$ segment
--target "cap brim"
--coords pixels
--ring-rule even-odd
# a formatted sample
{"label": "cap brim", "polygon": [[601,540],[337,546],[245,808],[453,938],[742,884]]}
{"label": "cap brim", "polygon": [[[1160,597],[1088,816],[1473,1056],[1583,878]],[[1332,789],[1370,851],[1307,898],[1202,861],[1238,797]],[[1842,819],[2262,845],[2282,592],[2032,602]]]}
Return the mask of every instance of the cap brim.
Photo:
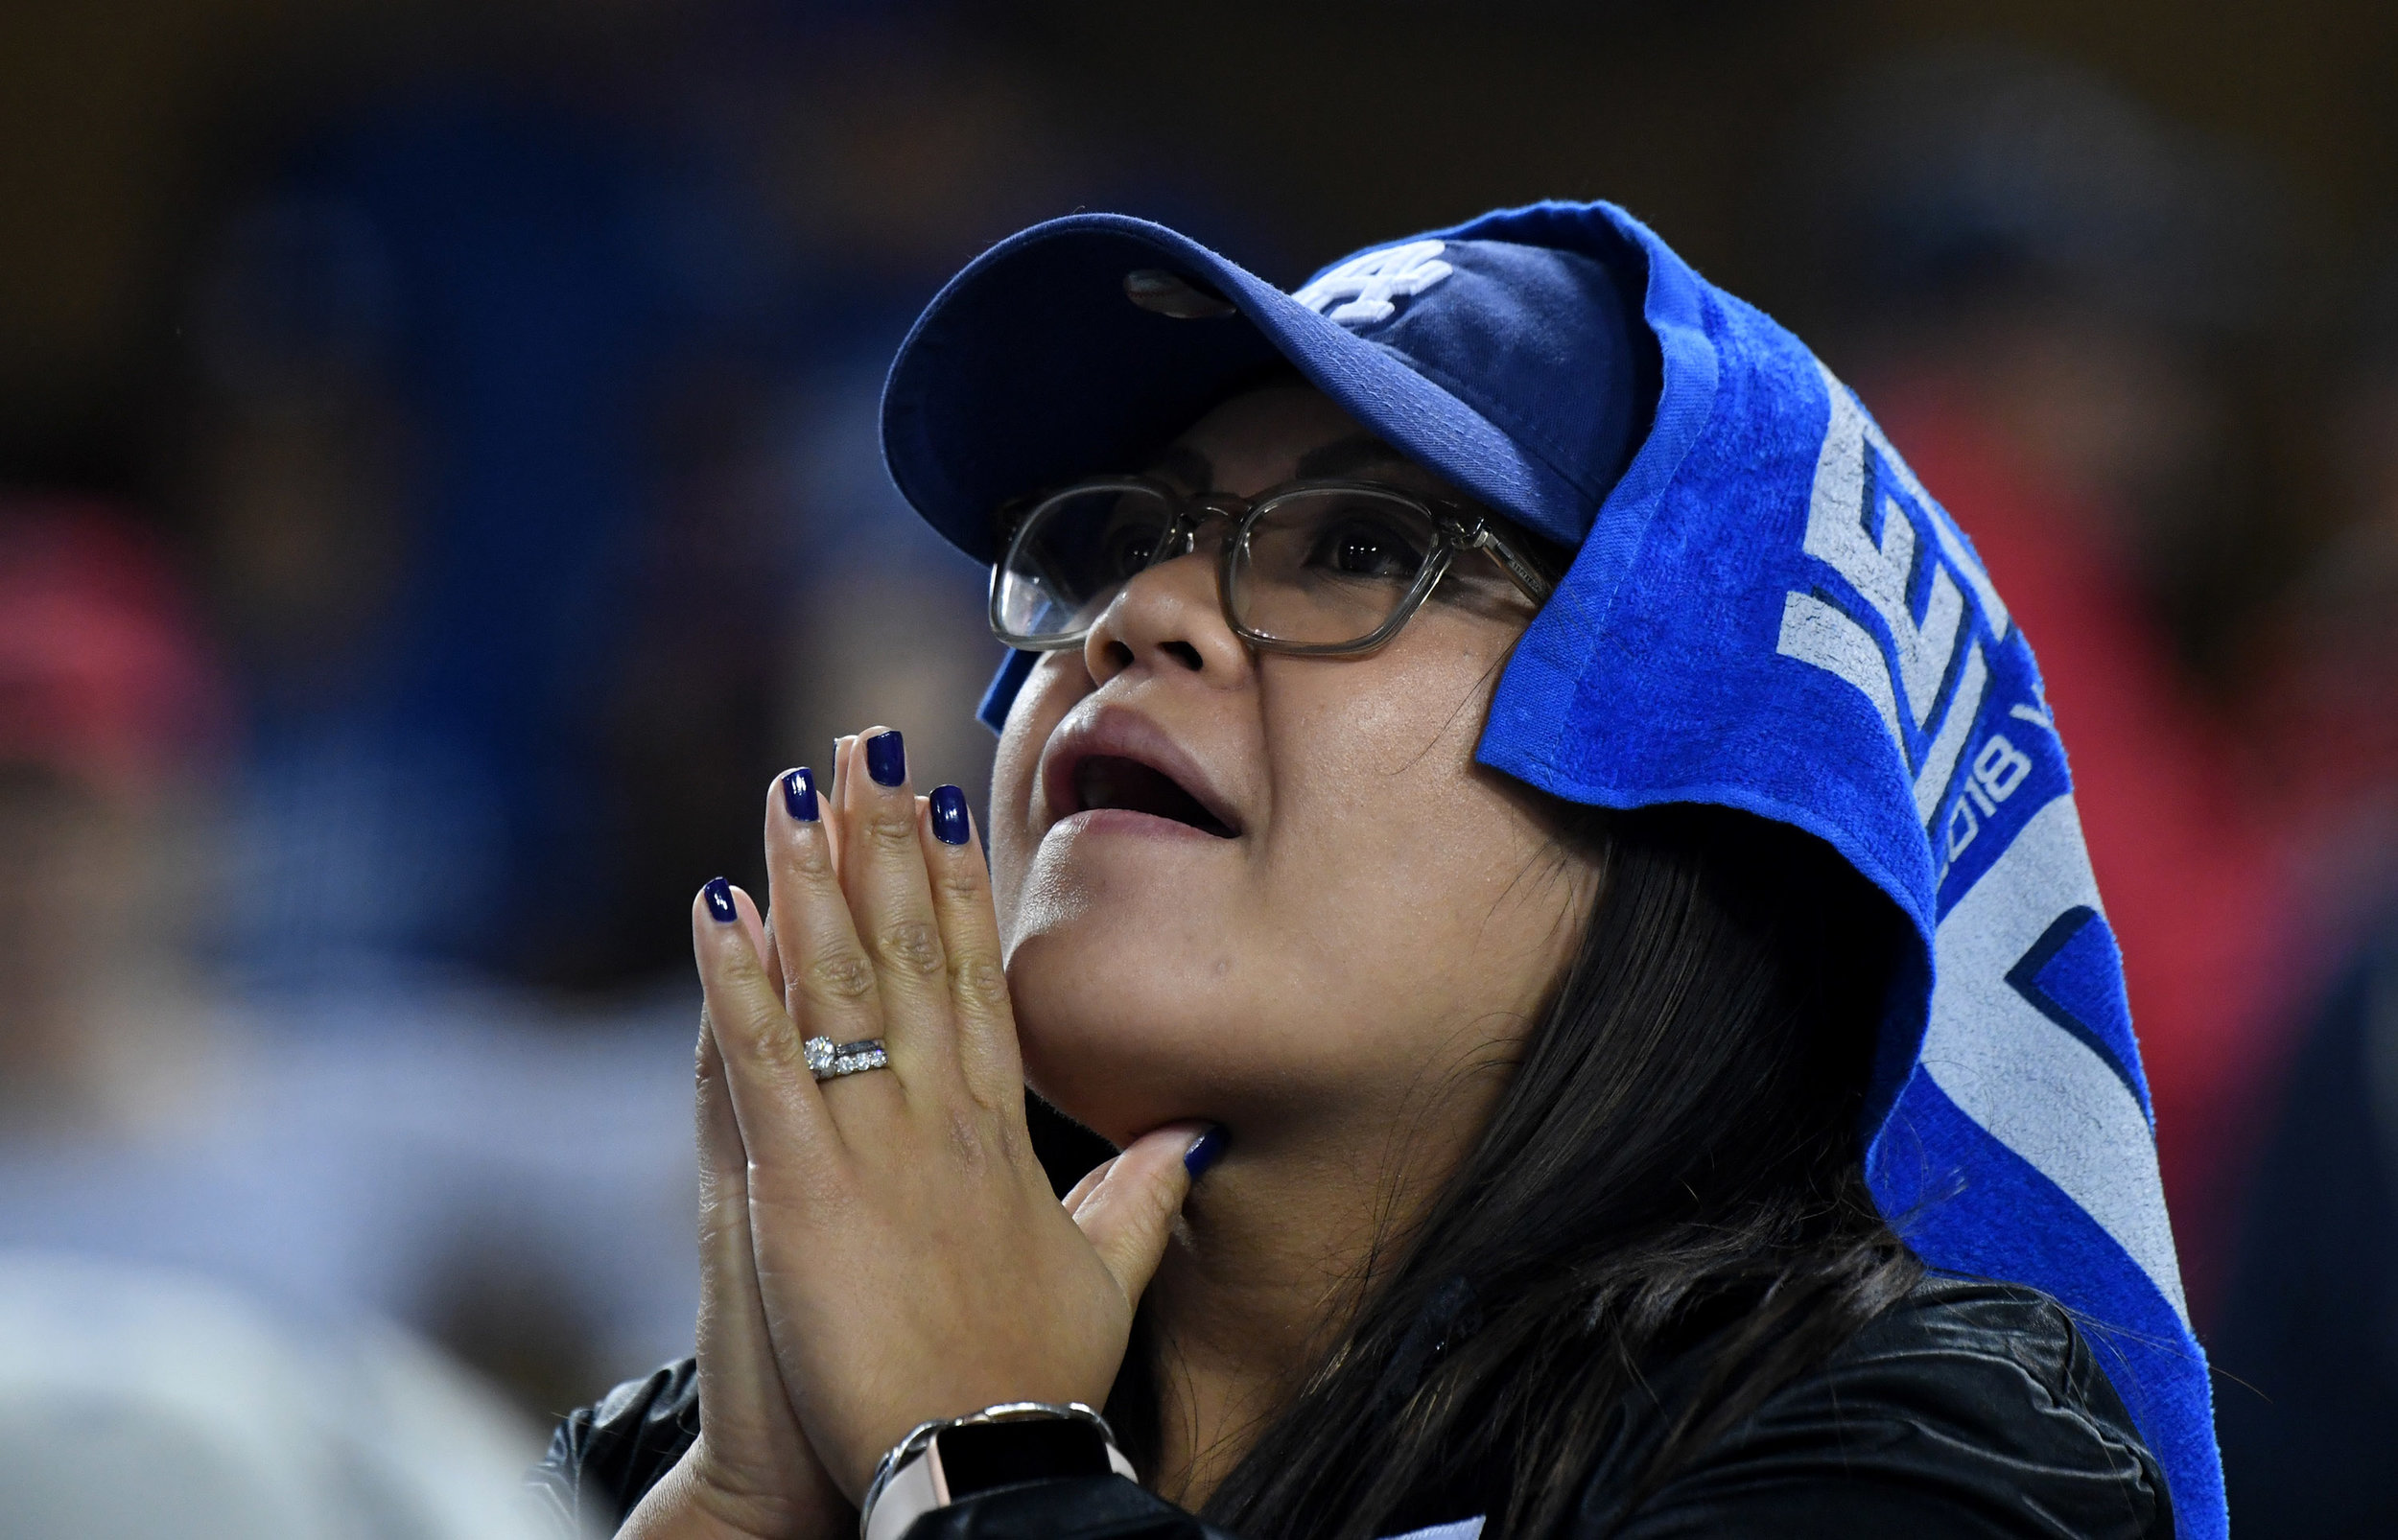
{"label": "cap brim", "polygon": [[[1169,228],[1122,215],[1090,214],[1066,217],[1025,230],[983,253],[937,294],[901,347],[884,388],[882,428],[886,463],[901,492],[942,535],[980,562],[995,559],[995,514],[1005,501],[1085,475],[1135,470],[1231,390],[1281,358],[1382,439],[1476,499],[1567,545],[1579,543],[1590,513],[1582,495],[1465,403],[1412,369],[1399,356],[1328,320],[1252,273]],[[1128,273],[1162,268],[1224,297],[1235,314],[1186,319],[1141,308],[1126,294]]]}

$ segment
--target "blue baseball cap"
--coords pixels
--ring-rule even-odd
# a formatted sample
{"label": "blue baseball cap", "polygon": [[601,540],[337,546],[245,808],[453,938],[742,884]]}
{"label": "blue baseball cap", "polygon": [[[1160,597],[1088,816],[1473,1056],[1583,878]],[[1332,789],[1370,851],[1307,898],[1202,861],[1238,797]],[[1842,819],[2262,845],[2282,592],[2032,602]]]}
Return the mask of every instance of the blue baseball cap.
{"label": "blue baseball cap", "polygon": [[[1735,808],[1818,836],[1885,894],[1909,922],[1916,945],[1891,983],[1863,1119],[1866,1174],[1880,1207],[1931,1268],[2034,1286],[2069,1309],[2162,1465],[2184,1540],[2219,1540],[2228,1529],[2204,1354],[2190,1328],[2117,946],[2088,860],[2066,758],[2030,645],[1966,538],[1846,386],[1773,318],[1706,281],[1649,229],[1611,204],[1541,203],[1368,249],[1286,294],[1181,235],[1131,218],[1087,214],[1032,227],[981,256],[941,292],[901,349],[884,396],[885,457],[902,492],[952,543],[988,562],[1002,502],[1080,475],[1132,470],[1246,381],[1288,365],[1406,456],[1572,552],[1571,564],[1502,670],[1476,752],[1480,762],[1568,802],[1619,808],[1694,802]],[[998,726],[1033,659],[1016,653],[984,700],[983,720]]]}
{"label": "blue baseball cap", "polygon": [[1286,363],[1399,451],[1494,509],[1568,548],[1579,545],[1637,443],[1656,386],[1637,299],[1643,265],[1636,247],[1605,227],[1577,226],[1577,249],[1451,231],[1372,247],[1328,268],[1290,294],[1170,228],[1121,215],[1085,214],[1050,221],[1005,241],[975,261],[941,292],[903,343],[882,400],[884,454],[899,488],[942,534],[979,562],[994,560],[995,513],[1008,500],[1082,476],[1137,471],[1175,435],[1246,382]]}

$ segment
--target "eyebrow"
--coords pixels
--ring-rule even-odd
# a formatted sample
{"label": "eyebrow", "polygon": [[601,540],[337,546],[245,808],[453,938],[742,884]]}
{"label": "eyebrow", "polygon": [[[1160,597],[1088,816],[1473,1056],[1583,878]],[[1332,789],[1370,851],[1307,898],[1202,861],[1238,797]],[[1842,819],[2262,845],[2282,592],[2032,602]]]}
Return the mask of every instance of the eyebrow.
{"label": "eyebrow", "polygon": [[1213,468],[1208,457],[1187,445],[1175,444],[1161,452],[1152,462],[1150,471],[1194,493],[1205,492],[1212,487]]}

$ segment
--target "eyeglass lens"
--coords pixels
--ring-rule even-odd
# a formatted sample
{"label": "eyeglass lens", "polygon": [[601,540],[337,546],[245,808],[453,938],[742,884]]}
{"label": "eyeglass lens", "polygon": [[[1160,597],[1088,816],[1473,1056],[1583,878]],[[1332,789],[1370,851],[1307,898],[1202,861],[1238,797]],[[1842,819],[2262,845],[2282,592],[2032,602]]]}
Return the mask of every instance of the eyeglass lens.
{"label": "eyeglass lens", "polygon": [[1394,616],[1439,546],[1439,532],[1427,515],[1398,500],[1352,490],[1302,491],[1275,501],[1251,525],[1233,564],[1230,606],[1242,627],[1260,636],[1304,646],[1337,646],[1365,640]]}
{"label": "eyeglass lens", "polygon": [[1006,634],[1028,641],[1070,637],[1086,632],[1126,582],[1146,567],[1173,524],[1174,510],[1164,497],[1143,488],[1104,485],[1069,490],[1037,506],[1011,547],[997,579],[993,618]]}
{"label": "eyeglass lens", "polygon": [[[1368,639],[1394,616],[1440,546],[1439,530],[1429,516],[1402,500],[1366,490],[1321,488],[1284,493],[1248,521],[1246,537],[1233,555],[1228,607],[1240,627],[1260,637],[1306,647],[1338,646]],[[1137,486],[1099,485],[1065,492],[1037,507],[1011,548],[995,589],[994,618],[1008,635],[1026,640],[1067,639],[1086,632],[1127,581],[1146,567],[1174,524],[1175,510],[1164,496]]]}

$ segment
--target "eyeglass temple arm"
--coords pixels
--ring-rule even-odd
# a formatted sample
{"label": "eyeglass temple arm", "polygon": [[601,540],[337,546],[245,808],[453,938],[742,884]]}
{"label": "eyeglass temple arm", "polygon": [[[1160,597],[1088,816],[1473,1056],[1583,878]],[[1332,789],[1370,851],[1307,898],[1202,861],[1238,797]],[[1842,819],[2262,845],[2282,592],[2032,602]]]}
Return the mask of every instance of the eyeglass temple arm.
{"label": "eyeglass temple arm", "polygon": [[1554,591],[1554,583],[1535,567],[1485,520],[1472,525],[1461,543],[1465,548],[1488,550],[1499,562],[1522,592],[1537,604],[1545,602]]}

